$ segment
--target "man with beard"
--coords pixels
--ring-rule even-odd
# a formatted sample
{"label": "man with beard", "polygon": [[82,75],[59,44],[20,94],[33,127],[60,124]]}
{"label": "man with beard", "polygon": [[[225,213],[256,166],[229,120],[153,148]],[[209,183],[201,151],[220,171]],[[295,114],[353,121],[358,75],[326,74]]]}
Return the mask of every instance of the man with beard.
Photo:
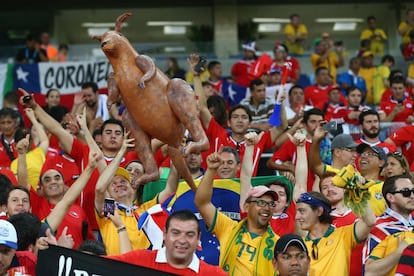
{"label": "man with beard", "polygon": [[359,116],[359,122],[362,133],[361,137],[356,142],[359,144],[363,143],[367,144],[371,146],[375,146],[379,147],[383,149],[385,153],[397,151],[397,147],[394,145],[388,142],[381,141],[379,136],[380,134],[380,117],[378,112],[372,109],[368,109],[361,112]]}
{"label": "man with beard", "polygon": [[110,118],[110,114],[106,105],[108,96],[104,94],[99,93],[98,85],[94,82],[84,82],[81,87],[81,91],[75,95],[74,104],[72,109],[72,113],[78,114],[82,114],[85,107],[86,107],[86,118],[88,125],[89,129],[94,129],[100,126],[102,122]]}
{"label": "man with beard", "polygon": [[272,263],[273,253],[273,249],[279,237],[272,230],[269,224],[276,202],[278,198],[278,194],[265,186],[257,186],[252,188],[247,192],[245,201],[243,206],[248,216],[239,223],[226,216],[215,207],[211,201],[213,189],[213,181],[217,170],[223,162],[218,151],[209,155],[207,159],[208,168],[198,188],[194,201],[208,229],[214,233],[220,242],[220,267],[231,275],[274,275],[274,269]]}

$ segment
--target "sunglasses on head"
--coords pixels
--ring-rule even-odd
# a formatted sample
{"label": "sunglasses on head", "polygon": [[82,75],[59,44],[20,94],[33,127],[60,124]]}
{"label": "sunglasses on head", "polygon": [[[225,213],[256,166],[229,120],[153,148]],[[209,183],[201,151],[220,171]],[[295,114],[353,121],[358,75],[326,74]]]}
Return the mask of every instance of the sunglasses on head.
{"label": "sunglasses on head", "polygon": [[396,151],[391,153],[393,155],[391,156],[402,157],[403,156],[401,152]]}
{"label": "sunglasses on head", "polygon": [[407,198],[411,196],[411,194],[414,194],[414,188],[410,189],[406,188],[405,189],[399,190],[392,192],[392,194],[401,193],[403,197],[406,197]]}

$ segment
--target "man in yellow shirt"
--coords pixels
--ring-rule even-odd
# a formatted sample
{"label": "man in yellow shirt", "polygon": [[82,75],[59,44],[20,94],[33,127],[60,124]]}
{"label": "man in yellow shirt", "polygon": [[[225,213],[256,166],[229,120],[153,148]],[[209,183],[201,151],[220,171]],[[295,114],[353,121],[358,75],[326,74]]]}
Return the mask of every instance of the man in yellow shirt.
{"label": "man in yellow shirt", "polygon": [[342,67],[344,65],[344,61],[342,52],[343,48],[341,47],[335,47],[334,51],[331,50],[329,46],[328,41],[324,40],[316,40],[315,43],[315,52],[311,54],[310,58],[313,70],[314,71],[320,67],[325,67],[329,69],[329,73],[333,80],[333,84],[336,84],[337,70],[338,67]]}
{"label": "man in yellow shirt", "polygon": [[286,24],[284,31],[286,42],[286,44],[290,53],[294,55],[303,55],[304,51],[303,43],[304,41],[307,37],[307,28],[304,24],[300,23],[300,18],[298,14],[292,14],[290,17],[290,23]]}
{"label": "man in yellow shirt", "polygon": [[398,27],[398,31],[400,35],[402,38],[402,42],[400,46],[401,52],[404,53],[404,49],[406,44],[410,42],[410,39],[409,34],[411,30],[414,30],[414,9],[408,9],[406,13],[406,19],[400,23]]}
{"label": "man in yellow shirt", "polygon": [[373,105],[373,88],[374,76],[377,70],[377,66],[374,66],[373,62],[374,56],[373,52],[369,51],[365,51],[362,55],[362,66],[360,69],[359,73],[361,77],[365,80],[367,92],[366,95],[366,102],[365,104],[369,105]]}
{"label": "man in yellow shirt", "polygon": [[274,246],[279,238],[272,230],[269,224],[276,202],[278,198],[278,194],[265,186],[257,186],[249,189],[246,195],[243,207],[248,216],[240,222],[235,221],[226,216],[222,213],[212,204],[211,200],[213,189],[213,181],[217,170],[223,162],[219,153],[216,152],[209,155],[207,159],[207,164],[208,168],[198,187],[194,201],[208,229],[214,233],[220,242],[220,267],[224,269],[230,275],[274,275],[274,268],[272,263]]}
{"label": "man in yellow shirt", "polygon": [[367,19],[368,28],[363,30],[361,33],[360,38],[361,41],[365,39],[369,39],[371,42],[371,46],[370,50],[375,54],[373,55],[382,56],[383,56],[384,52],[384,44],[387,40],[388,39],[386,34],[385,33],[381,28],[377,28],[376,16],[368,16]]}

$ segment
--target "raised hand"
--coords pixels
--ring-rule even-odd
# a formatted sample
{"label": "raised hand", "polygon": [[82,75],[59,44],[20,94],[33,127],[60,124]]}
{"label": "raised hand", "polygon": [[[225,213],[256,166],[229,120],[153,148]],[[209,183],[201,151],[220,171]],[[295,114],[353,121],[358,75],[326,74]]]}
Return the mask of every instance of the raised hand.
{"label": "raised hand", "polygon": [[20,104],[21,104],[26,108],[27,108],[36,109],[34,108],[38,105],[37,104],[35,100],[34,97],[25,90],[22,88],[17,89],[24,95],[19,99]]}
{"label": "raised hand", "polygon": [[74,105],[78,105],[81,104],[85,101],[84,96],[82,92],[82,91],[77,92],[79,93],[75,93],[74,98]]}
{"label": "raised hand", "polygon": [[125,134],[122,146],[121,147],[121,151],[122,151],[126,152],[127,148],[134,147],[135,147],[135,144],[133,143],[135,140],[134,136],[133,138],[126,138],[129,137],[130,132],[128,131],[126,132],[125,133]]}
{"label": "raised hand", "polygon": [[214,152],[208,156],[206,160],[208,169],[214,169],[212,170],[218,169],[223,162],[220,156],[220,153],[216,152]]}
{"label": "raised hand", "polygon": [[89,166],[92,168],[96,168],[98,161],[102,159],[102,153],[100,150],[99,152],[93,151],[91,150],[89,154],[89,158],[88,165]]}
{"label": "raised hand", "polygon": [[68,227],[66,226],[65,226],[61,234],[61,235],[57,241],[57,245],[67,248],[71,249],[73,248],[74,242],[73,238],[71,234],[67,234]]}
{"label": "raised hand", "polygon": [[245,133],[244,139],[245,137],[246,145],[247,146],[256,145],[260,140],[261,138],[264,134],[264,132],[260,132],[258,135],[256,132],[250,132],[246,134]]}
{"label": "raised hand", "polygon": [[305,146],[306,142],[306,135],[302,133],[302,132],[298,130],[293,136],[291,134],[287,133],[287,135],[290,141],[297,146],[301,146],[301,147]]}
{"label": "raised hand", "polygon": [[18,154],[22,154],[26,153],[29,148],[30,142],[30,134],[27,134],[26,137],[17,142],[16,147],[16,151],[17,149]]}
{"label": "raised hand", "polygon": [[86,107],[84,107],[83,110],[82,114],[76,114],[76,117],[77,121],[79,124],[82,130],[87,131],[85,130],[89,130],[88,129],[86,118]]}

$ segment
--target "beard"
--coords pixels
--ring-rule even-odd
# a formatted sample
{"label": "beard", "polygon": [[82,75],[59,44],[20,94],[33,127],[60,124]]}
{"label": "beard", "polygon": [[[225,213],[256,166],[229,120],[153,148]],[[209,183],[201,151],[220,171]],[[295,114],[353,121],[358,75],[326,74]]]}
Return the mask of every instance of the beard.
{"label": "beard", "polygon": [[362,129],[364,136],[365,136],[372,139],[378,137],[378,136],[380,132],[379,128],[376,132],[373,132],[366,129]]}

